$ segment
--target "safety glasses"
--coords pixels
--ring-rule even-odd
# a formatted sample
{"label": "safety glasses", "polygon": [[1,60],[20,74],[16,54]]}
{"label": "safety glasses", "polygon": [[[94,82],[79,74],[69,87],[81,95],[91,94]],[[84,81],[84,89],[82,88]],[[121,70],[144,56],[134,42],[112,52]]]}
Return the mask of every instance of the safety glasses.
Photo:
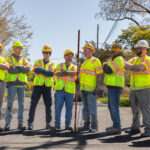
{"label": "safety glasses", "polygon": [[115,53],[115,51],[110,51],[110,53]]}
{"label": "safety glasses", "polygon": [[43,54],[47,54],[51,55],[51,52],[43,52]]}
{"label": "safety glasses", "polygon": [[140,47],[136,47],[136,52],[138,50],[142,50],[144,48]]}
{"label": "safety glasses", "polygon": [[17,49],[22,50],[24,48],[20,47],[17,47]]}

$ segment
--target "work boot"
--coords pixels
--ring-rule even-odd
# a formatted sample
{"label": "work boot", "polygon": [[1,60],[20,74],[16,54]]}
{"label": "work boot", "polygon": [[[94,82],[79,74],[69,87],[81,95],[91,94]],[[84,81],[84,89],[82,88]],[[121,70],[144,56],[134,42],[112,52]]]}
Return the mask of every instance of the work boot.
{"label": "work boot", "polygon": [[73,131],[73,128],[71,126],[67,125],[65,126],[65,130],[69,130]]}
{"label": "work boot", "polygon": [[26,127],[22,124],[24,123],[19,123],[18,125],[18,129],[22,131],[26,130]]}
{"label": "work boot", "polygon": [[107,135],[114,135],[121,134],[121,130],[120,129],[112,128],[112,129],[107,131]]}
{"label": "work boot", "polygon": [[129,129],[124,132],[127,133],[132,136],[133,135],[135,135],[141,133],[140,129]]}
{"label": "work boot", "polygon": [[55,129],[56,132],[60,132],[61,130],[60,126],[56,126]]}
{"label": "work boot", "polygon": [[112,126],[107,128],[106,127],[106,131],[112,130],[114,127]]}
{"label": "work boot", "polygon": [[46,129],[51,129],[51,126],[48,122],[46,125]]}
{"label": "work boot", "polygon": [[145,132],[141,134],[141,137],[150,137],[150,132],[145,131]]}
{"label": "work boot", "polygon": [[90,127],[89,132],[94,133],[98,132],[98,129],[96,128],[91,128]]}
{"label": "work boot", "polygon": [[83,127],[79,128],[79,131],[89,131],[90,127],[90,122],[85,122]]}
{"label": "work boot", "polygon": [[28,125],[28,130],[33,130],[33,125],[31,124]]}
{"label": "work boot", "polygon": [[0,132],[3,132],[3,128],[0,127]]}
{"label": "work boot", "polygon": [[4,131],[9,131],[10,129],[10,124],[6,124],[4,127]]}

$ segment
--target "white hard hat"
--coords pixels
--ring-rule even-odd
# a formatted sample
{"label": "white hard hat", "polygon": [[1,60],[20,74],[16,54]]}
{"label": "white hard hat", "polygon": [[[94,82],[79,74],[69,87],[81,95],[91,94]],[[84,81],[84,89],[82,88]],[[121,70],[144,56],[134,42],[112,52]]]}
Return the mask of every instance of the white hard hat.
{"label": "white hard hat", "polygon": [[138,41],[138,42],[135,46],[135,48],[140,47],[149,48],[149,45],[147,41],[145,40],[142,40]]}

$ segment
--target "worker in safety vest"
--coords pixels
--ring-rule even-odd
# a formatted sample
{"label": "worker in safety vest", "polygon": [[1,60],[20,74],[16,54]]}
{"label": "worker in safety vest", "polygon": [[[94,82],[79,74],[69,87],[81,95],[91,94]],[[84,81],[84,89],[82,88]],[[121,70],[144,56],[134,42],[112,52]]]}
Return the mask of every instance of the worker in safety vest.
{"label": "worker in safety vest", "polygon": [[65,103],[66,110],[65,119],[65,129],[68,130],[72,130],[72,127],[70,126],[72,117],[72,111],[74,99],[75,92],[76,86],[75,88],[76,72],[77,72],[76,65],[72,64],[72,59],[73,61],[74,54],[72,50],[69,49],[65,51],[64,56],[65,62],[63,63],[58,64],[55,70],[56,80],[55,91],[56,89],[55,96],[55,129],[56,131],[60,131],[61,129],[61,113],[64,103]]}
{"label": "worker in safety vest", "polygon": [[52,52],[52,48],[48,45],[45,45],[43,48],[42,52],[43,54],[43,59],[38,59],[40,60],[35,61],[33,69],[33,71],[35,74],[34,82],[34,86],[31,98],[31,103],[29,111],[28,128],[28,130],[33,130],[33,124],[35,113],[36,108],[41,96],[42,95],[43,95],[44,105],[45,103],[46,115],[46,129],[51,129],[51,125],[50,124],[52,119],[51,114],[51,109],[52,101],[51,94],[51,90],[54,85],[54,81],[53,79],[55,67],[55,65],[51,60],[50,62],[50,57]]}
{"label": "worker in safety vest", "polygon": [[127,132],[131,135],[137,134],[140,133],[140,112],[142,113],[143,119],[143,123],[145,130],[145,132],[141,134],[141,136],[146,137],[150,137],[150,57],[148,56],[147,55],[147,50],[149,47],[148,42],[144,40],[140,40],[135,46],[137,57],[135,57],[128,61],[125,66],[125,69],[127,69],[131,71],[131,76],[130,83],[131,89],[130,96],[130,100],[133,116],[132,124],[131,129],[126,131]]}
{"label": "worker in safety vest", "polygon": [[30,71],[30,67],[28,63],[27,59],[23,58],[22,55],[22,51],[24,47],[21,42],[17,41],[15,41],[12,47],[14,52],[11,56],[6,59],[9,64],[10,68],[9,67],[8,73],[6,78],[7,88],[8,88],[7,103],[6,116],[5,118],[6,124],[4,128],[5,131],[8,131],[10,128],[10,124],[12,117],[12,113],[13,105],[16,94],[17,92],[18,102],[18,129],[23,130],[27,129],[26,128],[23,124],[24,103],[24,97],[25,87],[27,83],[27,76],[26,74]]}
{"label": "worker in safety vest", "polygon": [[121,134],[121,130],[120,115],[119,108],[120,94],[121,94],[124,87],[124,60],[122,56],[122,48],[120,44],[116,43],[112,46],[111,51],[111,58],[109,61],[105,62],[103,66],[103,70],[105,74],[105,77],[104,82],[107,87],[108,91],[108,107],[113,124],[112,127],[110,127],[106,128],[107,134]]}
{"label": "worker in safety vest", "polygon": [[[3,50],[3,46],[0,42],[0,121],[1,119],[2,112],[1,108],[2,110],[3,96],[4,98],[5,85],[6,71],[7,70],[9,69],[9,65],[5,59],[2,55]],[[0,126],[0,132],[4,131],[3,130],[2,126],[1,128]]]}
{"label": "worker in safety vest", "polygon": [[[103,72],[100,60],[92,56],[95,51],[93,45],[89,44],[84,44],[86,45],[82,48],[83,50],[83,54],[85,55],[86,59],[83,63],[80,69],[80,89],[82,94],[83,100],[83,116],[84,124],[83,128],[80,129],[82,130],[89,130],[89,132],[97,132],[98,130],[97,111],[97,95],[99,95],[100,83],[100,79],[101,75]],[[90,121],[91,123],[91,128],[90,125]]]}

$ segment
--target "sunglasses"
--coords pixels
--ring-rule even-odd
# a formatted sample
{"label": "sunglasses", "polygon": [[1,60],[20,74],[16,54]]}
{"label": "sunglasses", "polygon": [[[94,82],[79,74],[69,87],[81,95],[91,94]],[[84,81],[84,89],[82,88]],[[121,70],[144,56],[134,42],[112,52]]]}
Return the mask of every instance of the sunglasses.
{"label": "sunglasses", "polygon": [[136,50],[142,50],[144,48],[140,47],[137,47]]}
{"label": "sunglasses", "polygon": [[115,51],[111,51],[111,53],[115,53]]}
{"label": "sunglasses", "polygon": [[51,52],[43,52],[43,54],[47,54],[51,55]]}
{"label": "sunglasses", "polygon": [[17,49],[22,50],[24,48],[20,47],[17,47]]}

